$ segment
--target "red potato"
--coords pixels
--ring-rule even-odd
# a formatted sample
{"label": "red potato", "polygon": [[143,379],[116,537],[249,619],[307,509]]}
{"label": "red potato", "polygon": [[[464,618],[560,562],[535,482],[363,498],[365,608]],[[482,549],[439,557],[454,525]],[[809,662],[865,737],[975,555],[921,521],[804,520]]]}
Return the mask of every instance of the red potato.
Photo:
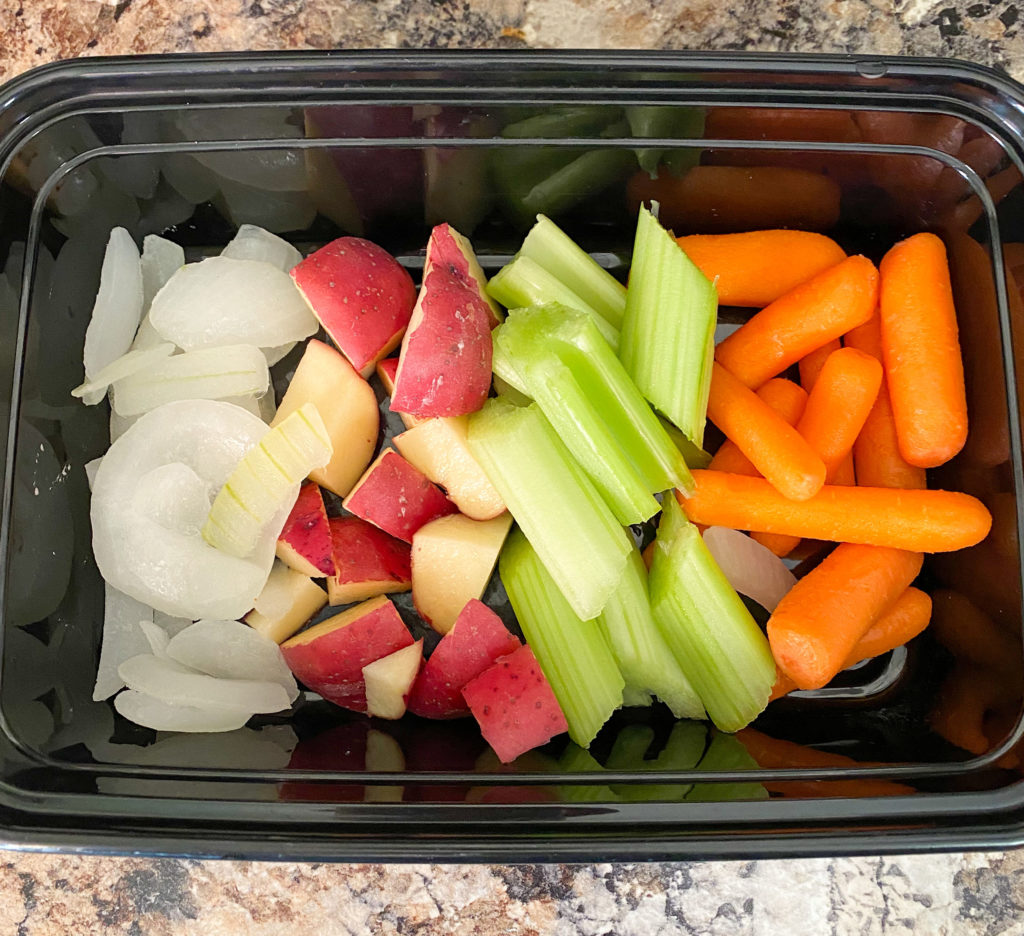
{"label": "red potato", "polygon": [[329,520],[337,574],[328,579],[328,593],[331,606],[348,604],[384,594],[408,591],[411,587],[410,545],[389,535],[370,523],[357,517],[335,517]]}
{"label": "red potato", "polygon": [[501,323],[503,316],[501,308],[486,292],[487,279],[477,259],[470,241],[449,224],[442,223],[435,226],[432,230],[426,253],[426,262],[446,269],[453,274],[469,288],[477,293],[486,304],[490,312],[492,328]]}
{"label": "red potato", "polygon": [[544,744],[552,738],[568,730],[567,723],[553,692],[531,649],[524,645],[509,655],[502,657],[463,688],[463,695],[485,738],[503,763],[507,763],[524,753]]}
{"label": "red potato", "polygon": [[272,422],[274,427],[308,401],[315,404],[323,420],[333,447],[333,454],[327,465],[310,473],[310,479],[341,497],[347,495],[371,459],[376,445],[379,428],[379,411],[374,391],[341,354],[318,340],[310,340]]}
{"label": "red potato", "polygon": [[285,661],[298,680],[327,700],[352,711],[365,712],[367,704],[362,667],[413,643],[413,639],[394,606],[386,597],[380,596],[361,603],[295,636],[280,646]]}
{"label": "red potato", "polygon": [[[394,383],[399,361],[397,357],[390,357],[378,362],[376,366],[376,372],[388,397],[394,396]],[[425,420],[407,413],[397,413],[407,428],[412,428]],[[397,412],[393,408],[391,412]]]}
{"label": "red potato", "polygon": [[439,633],[446,634],[450,631],[468,602],[482,596],[492,575],[499,554],[512,522],[511,514],[506,513],[490,520],[476,521],[460,514],[440,518],[421,527],[413,537],[412,556],[412,586],[413,602],[420,615]]}
{"label": "red potato", "polygon": [[416,301],[416,291],[412,278],[391,254],[370,241],[355,237],[341,237],[310,255],[290,271],[293,280],[313,312],[332,340],[365,379],[371,375],[377,362],[388,355],[401,341]]}
{"label": "red potato", "polygon": [[498,318],[495,308],[483,290],[474,268],[479,269],[474,258],[465,256],[460,245],[469,241],[455,239],[455,232],[446,224],[433,229],[427,251],[423,281],[402,345],[391,404],[394,411],[420,417],[466,415],[480,408],[487,397],[491,383],[492,349],[491,330]]}
{"label": "red potato", "polygon": [[367,665],[362,669],[366,689],[367,715],[396,721],[405,714],[407,699],[421,667],[423,639],[414,643]]}
{"label": "red potato", "polygon": [[351,513],[368,521],[398,539],[411,544],[414,533],[423,525],[439,517],[456,512],[457,508],[435,485],[394,450],[387,447],[368,468],[343,502],[343,507]]}
{"label": "red potato", "polygon": [[488,520],[505,512],[506,505],[470,451],[468,443],[468,416],[427,419],[393,438],[394,444],[402,455],[432,481],[441,486],[463,514],[475,520]]}
{"label": "red potato", "polygon": [[275,564],[264,588],[257,598],[253,609],[245,616],[244,621],[261,634],[279,644],[293,635],[327,604],[327,596],[323,589],[308,576],[282,564]]}
{"label": "red potato", "polygon": [[335,575],[332,541],[326,509],[319,486],[312,482],[306,482],[301,485],[297,500],[278,538],[276,552],[279,559],[292,569],[312,578]]}
{"label": "red potato", "polygon": [[441,640],[420,670],[407,701],[408,711],[421,717],[443,719],[462,717],[471,714],[462,694],[462,688],[495,662],[499,657],[512,653],[521,646],[520,639],[508,631],[501,619],[481,601],[474,599],[466,603],[452,628]]}

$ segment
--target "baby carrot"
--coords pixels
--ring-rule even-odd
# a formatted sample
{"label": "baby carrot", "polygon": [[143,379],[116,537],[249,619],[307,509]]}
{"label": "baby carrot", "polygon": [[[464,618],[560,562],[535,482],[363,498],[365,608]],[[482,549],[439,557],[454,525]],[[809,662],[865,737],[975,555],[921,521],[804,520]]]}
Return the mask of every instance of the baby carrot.
{"label": "baby carrot", "polygon": [[713,367],[707,411],[708,418],[732,440],[760,473],[786,497],[795,500],[804,500],[816,494],[825,481],[825,466],[820,458],[794,428],[783,420],[770,406],[716,362]]}
{"label": "baby carrot", "polygon": [[800,689],[817,689],[827,684],[841,669],[856,644],[884,612],[919,574],[923,561],[922,553],[884,547],[842,543],[783,597],[768,621],[767,633],[772,652],[778,666]]}
{"label": "baby carrot", "polygon": [[919,233],[891,248],[881,263],[880,311],[883,354],[900,452],[908,463],[925,468],[940,466],[959,452],[967,438],[967,409],[962,358],[945,245],[935,234]]}
{"label": "baby carrot", "polygon": [[934,634],[937,640],[959,660],[967,660],[1011,676],[1020,671],[1022,653],[1020,637],[1012,634],[997,625],[965,595],[953,590],[943,589],[934,593]]}
{"label": "baby carrot", "polygon": [[826,485],[813,497],[800,503],[787,499],[763,479],[706,470],[694,470],[694,492],[688,497],[676,494],[690,521],[739,529],[781,533],[813,539],[877,545],[923,552],[947,552],[966,548],[982,541],[990,530],[992,518],[982,502],[964,493],[933,490],[910,490]]}
{"label": "baby carrot", "polygon": [[761,308],[812,277],[845,259],[846,253],[832,239],[824,235],[807,231],[774,229],[721,235],[698,234],[678,238],[678,243],[706,277],[715,283],[720,305]]}
{"label": "baby carrot", "polygon": [[840,468],[850,452],[875,402],[883,377],[882,366],[874,357],[852,348],[841,348],[831,354],[825,362],[809,396],[804,412],[796,428],[825,463],[827,483],[834,482]]}
{"label": "baby carrot", "polygon": [[[920,589],[908,587],[878,619],[860,639],[844,661],[840,669],[845,670],[865,660],[879,656],[907,643],[922,632],[928,625],[932,611],[932,599]],[[773,701],[796,688],[796,684],[780,670],[770,698]]]}
{"label": "baby carrot", "polygon": [[[874,404],[854,444],[853,453],[857,479],[862,486],[919,489],[926,487],[925,470],[909,464],[900,453],[893,418],[888,388],[884,379]],[[851,330],[844,338],[845,345],[882,360],[881,325],[879,316],[875,315],[864,324]]]}
{"label": "baby carrot", "polygon": [[811,352],[799,361],[800,385],[809,393],[812,389],[828,356],[834,351],[839,350],[842,346],[840,341],[837,337]]}
{"label": "baby carrot", "polygon": [[763,309],[717,346],[716,358],[748,387],[756,388],[823,345],[839,337],[867,320],[873,313],[877,302],[878,272],[870,261],[861,256],[853,256],[826,270],[787,293]]}

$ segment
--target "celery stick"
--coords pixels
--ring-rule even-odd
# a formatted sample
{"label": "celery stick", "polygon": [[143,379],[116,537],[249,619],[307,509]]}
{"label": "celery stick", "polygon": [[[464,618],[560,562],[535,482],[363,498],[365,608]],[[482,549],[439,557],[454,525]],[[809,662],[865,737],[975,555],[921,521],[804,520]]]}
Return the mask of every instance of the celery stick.
{"label": "celery stick", "polygon": [[469,419],[468,443],[473,454],[498,492],[577,616],[588,621],[596,617],[617,586],[633,544],[582,469],[576,463],[536,404],[521,407],[499,399],[491,399]]}
{"label": "celery stick", "polygon": [[[731,735],[716,733],[698,766],[699,771],[737,771],[758,769],[759,765],[753,759],[739,740]],[[686,796],[687,801],[721,801],[764,800],[769,798],[768,792],[762,784],[755,782],[739,782],[735,783],[696,783]]]}
{"label": "celery stick", "polygon": [[[519,372],[515,362],[511,355],[506,351],[499,339],[504,323],[492,329],[492,370],[496,382],[495,386],[496,392],[503,393],[502,388],[497,384],[498,379],[506,387],[510,388],[529,403],[529,396],[523,376]],[[522,404],[518,399],[510,401]]]}
{"label": "celery stick", "polygon": [[[513,310],[494,337],[495,355],[508,362],[522,381],[524,392],[534,398],[589,475],[605,493],[615,481],[625,490],[635,490],[637,475],[650,495],[672,488],[692,490],[692,478],[681,454],[590,318],[578,311],[552,303],[546,306]],[[615,444],[599,441],[595,420],[599,420]],[[552,362],[567,369],[575,386],[569,387],[570,380]],[[622,466],[623,458],[632,468],[632,472]],[[619,515],[622,522],[636,522]],[[577,400],[569,401],[570,391]]]}
{"label": "celery stick", "polygon": [[[610,716],[622,703],[623,680],[599,626],[594,621],[584,621],[575,613],[534,548],[520,530],[515,530],[506,541],[499,559],[499,572],[520,626],[554,692],[567,721],[570,738],[582,747],[587,747]],[[589,552],[582,541],[573,544],[570,540],[568,548],[587,559]],[[554,526],[559,520],[551,516],[548,521]]]}
{"label": "celery stick", "polygon": [[647,708],[651,706],[653,702],[653,695],[646,690],[638,689],[627,685],[623,691],[623,707]]}
{"label": "celery stick", "polygon": [[768,643],[746,607],[714,561],[695,526],[687,521],[675,497],[665,497],[649,579],[652,614],[666,641],[700,697],[713,723],[724,731],[736,731],[748,724],[765,708],[777,672]]}
{"label": "celery stick", "polygon": [[659,417],[663,427],[670,438],[682,454],[687,465],[691,470],[705,468],[712,462],[712,455],[690,441],[679,429],[666,419]]}
{"label": "celery stick", "polygon": [[515,387],[510,383],[502,378],[498,373],[495,373],[493,379],[494,391],[506,401],[518,406],[527,406],[532,402],[528,395]]}
{"label": "celery stick", "polygon": [[[674,727],[663,749],[657,758],[649,760],[643,759],[654,733],[642,726],[630,726],[622,730],[614,745],[606,765],[608,769],[628,770],[690,770],[697,766],[705,750],[708,732],[702,723],[691,721],[680,721]],[[677,801],[685,798],[693,788],[693,784],[615,784],[610,789],[623,800],[634,801]]]}
{"label": "celery stick", "polygon": [[517,256],[529,258],[545,269],[615,328],[620,328],[625,309],[626,288],[579,246],[552,221],[541,213],[527,235]]}
{"label": "celery stick", "polygon": [[[605,769],[592,757],[588,751],[574,743],[570,742],[559,760],[559,769],[564,772],[580,773],[589,772],[600,773]],[[615,802],[618,798],[607,785],[567,785],[559,788],[559,792],[564,800],[572,802]]]}
{"label": "celery stick", "polygon": [[667,645],[652,617],[647,588],[647,573],[639,551],[634,549],[628,561],[617,591],[612,595],[598,619],[618,663],[628,690],[649,690],[668,706],[677,718],[705,718],[705,711],[700,699]]}
{"label": "celery stick", "polygon": [[713,355],[718,296],[713,285],[690,260],[671,236],[648,210],[642,207],[639,216],[620,344],[619,355],[626,369],[646,398],[669,419],[698,447],[702,446]]}
{"label": "celery stick", "polygon": [[486,290],[490,296],[510,310],[555,303],[586,313],[592,320],[608,344],[616,351],[620,340],[619,330],[553,274],[530,257],[520,255],[504,267],[489,280]]}
{"label": "celery stick", "polygon": [[[626,116],[634,137],[652,137],[690,139],[702,139],[704,130],[705,113],[703,108],[684,106],[660,105],[635,105],[626,108]],[[642,169],[654,178],[660,165],[666,166],[673,175],[680,176],[684,170],[698,164],[701,150],[694,148],[668,150],[653,148],[636,149],[638,161]]]}
{"label": "celery stick", "polygon": [[622,111],[618,108],[601,105],[590,105],[574,107],[560,107],[541,114],[528,117],[504,127],[501,132],[502,136],[508,138],[545,138],[584,137],[595,136],[606,127],[619,119]]}

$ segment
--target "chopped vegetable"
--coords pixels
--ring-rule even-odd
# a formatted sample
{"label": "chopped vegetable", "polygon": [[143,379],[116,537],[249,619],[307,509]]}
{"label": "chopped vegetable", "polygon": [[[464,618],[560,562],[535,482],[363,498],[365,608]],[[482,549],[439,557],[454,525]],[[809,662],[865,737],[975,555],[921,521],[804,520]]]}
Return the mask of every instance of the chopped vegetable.
{"label": "chopped vegetable", "polygon": [[928,469],[943,464],[961,450],[967,438],[968,422],[963,365],[945,247],[936,235],[922,232],[898,244],[887,253],[881,264],[880,310],[882,343],[889,391],[900,451],[907,463]]}
{"label": "chopped vegetable", "polygon": [[845,252],[829,237],[808,231],[774,229],[715,235],[691,235],[678,238],[679,245],[693,262],[716,287],[719,303],[723,305],[762,308],[796,287],[847,258]]}
{"label": "chopped vegetable", "polygon": [[876,546],[842,543],[819,565],[802,579],[777,606],[768,623],[767,631],[773,655],[780,669],[802,689],[815,689],[826,685],[840,670],[856,644],[881,615],[910,585],[920,571],[924,559],[921,553]]}
{"label": "chopped vegetable", "polygon": [[878,293],[878,272],[870,261],[861,256],[853,256],[798,286],[763,309],[716,347],[716,359],[747,386],[755,389],[820,347],[868,320],[875,311]]}
{"label": "chopped vegetable", "polygon": [[768,643],[749,612],[712,557],[696,528],[687,520],[674,498],[666,498],[653,556],[649,580],[652,613],[661,633],[697,692],[712,721],[724,731],[735,731],[749,723],[765,708],[775,677],[775,666]]}
{"label": "chopped vegetable", "polygon": [[672,237],[649,211],[642,209],[639,214],[619,354],[624,366],[644,396],[697,446],[702,446],[711,373],[712,353],[717,307],[715,288],[678,246]]}
{"label": "chopped vegetable", "polygon": [[991,528],[991,514],[979,500],[964,493],[933,490],[907,490],[827,485],[811,499],[797,503],[784,497],[765,480],[706,470],[694,471],[695,493],[682,501],[688,517],[695,523],[786,534],[808,538],[880,546],[926,552],[943,552],[964,549],[983,540]]}
{"label": "chopped vegetable", "polygon": [[[148,325],[148,311],[155,296],[172,275],[185,264],[184,250],[181,246],[165,238],[152,234],[144,236],[141,258],[141,267],[144,299],[143,304],[144,319],[140,326],[140,334],[144,323]],[[137,332],[133,347],[139,347],[139,336]]]}
{"label": "chopped vegetable", "polygon": [[469,439],[470,448],[577,616],[588,621],[597,616],[617,587],[632,544],[583,470],[578,466],[536,404],[521,407],[494,398],[470,418]]}
{"label": "chopped vegetable", "polygon": [[737,592],[752,599],[770,612],[796,583],[796,578],[775,553],[742,532],[718,526],[712,526],[703,532],[704,542],[716,563]]}
{"label": "chopped vegetable", "polygon": [[617,661],[628,691],[653,693],[668,706],[677,718],[704,718],[704,708],[696,692],[667,645],[652,616],[647,585],[647,572],[639,552],[633,549],[618,588],[611,597],[597,620]]}
{"label": "chopped vegetable", "polygon": [[233,259],[259,261],[269,263],[287,273],[302,261],[302,254],[286,240],[260,227],[250,224],[241,224],[230,242],[225,246],[220,255]]}
{"label": "chopped vegetable", "polygon": [[511,603],[527,641],[537,658],[564,714],[571,739],[583,747],[587,747],[610,716],[622,703],[623,679],[598,622],[581,620],[568,603],[537,552],[518,529],[508,538],[499,561],[499,570]]}
{"label": "chopped vegetable", "polygon": [[800,379],[800,385],[807,393],[811,391],[820,374],[822,368],[830,355],[841,348],[842,344],[839,338],[835,338],[812,351],[802,358],[798,363]]}
{"label": "chopped vegetable", "polygon": [[91,378],[71,391],[73,397],[82,398],[86,405],[95,405],[102,401],[109,386],[160,363],[174,352],[174,345],[167,343],[160,343],[148,348],[130,350],[110,363]]}

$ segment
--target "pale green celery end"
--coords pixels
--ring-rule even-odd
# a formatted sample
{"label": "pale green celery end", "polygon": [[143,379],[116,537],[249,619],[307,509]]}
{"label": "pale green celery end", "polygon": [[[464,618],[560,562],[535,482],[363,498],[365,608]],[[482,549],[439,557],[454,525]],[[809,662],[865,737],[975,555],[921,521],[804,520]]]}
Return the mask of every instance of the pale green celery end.
{"label": "pale green celery end", "polygon": [[535,403],[523,408],[499,399],[493,399],[470,418],[468,440],[471,451],[498,492],[578,617],[586,621],[595,618],[616,588],[633,544],[583,470],[577,465]]}
{"label": "pale green celery end", "polygon": [[714,288],[649,211],[642,209],[639,214],[619,355],[638,387],[655,407],[677,425],[694,444],[701,447],[703,440],[717,304],[717,295]]}
{"label": "pale green celery end", "polygon": [[519,406],[527,406],[532,402],[531,398],[524,392],[513,386],[496,372],[493,377],[494,390],[501,398],[509,403]]}
{"label": "pale green celery end", "polygon": [[580,388],[569,369],[556,360],[541,360],[535,363],[523,361],[518,370],[524,374],[528,393],[532,396],[569,450],[599,491],[619,522],[624,525],[641,523],[660,511],[660,506],[603,420],[600,413]]}
{"label": "pale green celery end", "polygon": [[608,601],[598,619],[629,689],[652,692],[669,707],[677,718],[705,718],[705,712],[699,696],[666,643],[653,618],[650,607],[644,563],[638,550],[634,549],[629,559],[618,588]]}
{"label": "pale green celery end", "polygon": [[627,683],[623,691],[623,707],[645,708],[651,706],[654,698],[652,694],[647,690],[638,688],[627,681]]}
{"label": "pale green celery end", "polygon": [[704,469],[712,462],[712,455],[689,440],[682,431],[663,416],[658,416],[661,423],[670,438],[682,455],[689,469]]}
{"label": "pale green celery end", "polygon": [[515,530],[506,542],[499,559],[499,572],[524,635],[550,684],[568,723],[570,738],[581,747],[588,746],[614,711],[621,706],[624,682],[601,632],[594,621],[583,621],[575,614],[534,549],[520,530]]}
{"label": "pale green celery end", "polygon": [[529,257],[551,273],[616,328],[620,328],[625,310],[626,288],[563,231],[555,222],[541,213],[523,242],[518,255]]}
{"label": "pale green celery end", "polygon": [[504,327],[504,323],[495,328],[492,333],[492,371],[496,378],[500,378],[506,385],[516,391],[523,397],[528,399],[528,393],[523,377],[519,372],[512,357],[508,353],[499,338],[501,331]]}
{"label": "pale green celery end", "polygon": [[[738,738],[726,734],[715,734],[707,751],[697,768],[702,771],[756,770],[760,768]],[[733,783],[697,783],[685,798],[689,801],[707,802],[712,801],[736,801],[749,800],[762,801],[769,798],[768,792],[763,785],[757,782],[750,781]]]}
{"label": "pale green celery end", "polygon": [[776,672],[768,642],[708,551],[697,529],[685,519],[674,497],[666,498],[649,580],[652,611],[661,633],[700,697],[712,721],[723,731],[736,731],[750,723],[766,707]]}

